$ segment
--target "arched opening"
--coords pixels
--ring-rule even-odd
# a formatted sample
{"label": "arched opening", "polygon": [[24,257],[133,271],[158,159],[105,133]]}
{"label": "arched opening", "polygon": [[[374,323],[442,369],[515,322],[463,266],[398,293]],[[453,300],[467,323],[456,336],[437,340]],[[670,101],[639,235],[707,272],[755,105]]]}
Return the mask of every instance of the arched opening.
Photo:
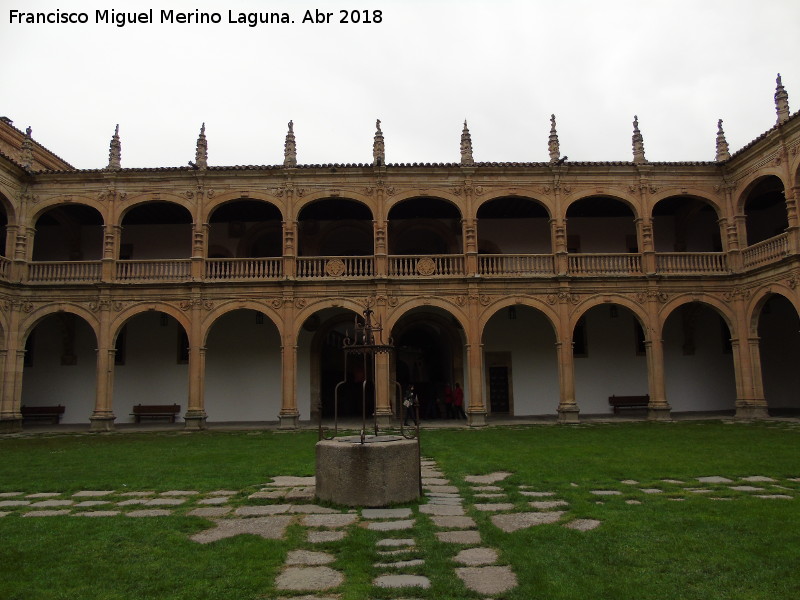
{"label": "arched opening", "polygon": [[733,414],[736,398],[736,386],[730,332],[726,321],[715,309],[704,303],[692,302],[681,306],[671,313],[665,321],[662,336],[663,342],[666,398],[673,412],[721,412]]}
{"label": "arched opening", "polygon": [[546,208],[533,199],[516,196],[507,196],[486,201],[478,208],[477,215],[478,250],[480,254],[552,254],[550,228],[550,217]]}
{"label": "arched opening", "polygon": [[367,206],[354,200],[339,198],[326,198],[305,206],[298,215],[298,256],[370,256],[374,254],[373,229],[373,215]]}
{"label": "arched opening", "polygon": [[34,261],[94,261],[101,260],[103,256],[103,219],[100,213],[93,207],[77,204],[63,204],[49,209],[40,215],[36,222],[32,256]]}
{"label": "arched opening", "polygon": [[671,196],[658,202],[653,209],[653,237],[656,252],[722,252],[722,244],[717,212],[712,205],[700,198],[688,196]]}
{"label": "arched opening", "polygon": [[280,257],[283,253],[282,217],[279,209],[274,205],[261,201],[249,199],[240,199],[223,204],[215,209],[209,219],[209,243],[208,258],[245,258]]}
{"label": "arched opening", "polygon": [[238,309],[225,314],[214,322],[208,334],[206,345],[205,378],[205,409],[210,422],[277,421],[281,405],[281,362],[280,335],[274,323],[261,312],[247,309]]}
{"label": "arched opening", "polygon": [[389,255],[430,255],[459,254],[463,253],[463,246],[461,221],[462,217],[457,207],[442,199],[430,197],[416,197],[401,202],[392,207],[388,215],[388,241]]}
{"label": "arched opening", "polygon": [[544,314],[534,308],[517,304],[498,310],[486,324],[482,337],[485,364],[484,373],[487,409],[489,414],[530,415],[556,415],[559,402],[559,387],[555,332],[551,323]]}
{"label": "arched opening", "polygon": [[567,249],[569,253],[639,253],[635,221],[635,215],[629,206],[617,198],[606,196],[590,196],[576,201],[567,208]]}
{"label": "arched opening", "polygon": [[96,374],[97,357],[96,353],[97,343],[95,334],[91,327],[83,318],[69,312],[59,312],[45,317],[38,322],[25,340],[25,350],[21,404],[25,407],[64,406],[64,412],[61,418],[61,423],[88,423],[95,406]]}
{"label": "arched opening", "polygon": [[744,211],[746,219],[747,239],[747,244],[752,245],[783,233],[788,228],[788,219],[785,200],[785,192],[783,182],[777,176],[766,176],[753,183],[744,203]]}
{"label": "arched opening", "polygon": [[[310,414],[312,419],[318,419],[321,408],[323,418],[332,418],[334,414],[337,384],[344,382],[339,388],[338,417],[343,418],[362,417],[362,385],[367,375],[362,363],[356,360],[348,360],[346,366],[343,344],[346,337],[353,335],[356,312],[338,308],[329,308],[314,313],[305,320],[298,335],[298,369],[297,386],[298,408],[301,414]],[[372,414],[373,404],[367,406],[368,416]],[[370,393],[368,403],[374,401]]]}
{"label": "arched opening", "polygon": [[775,416],[798,416],[800,412],[800,349],[800,319],[794,306],[785,296],[774,294],[768,297],[761,308],[758,318],[758,330],[760,349],[762,379],[765,397],[770,415]]}
{"label": "arched opening", "polygon": [[122,231],[119,254],[119,260],[179,259],[192,257],[192,217],[188,210],[180,205],[168,202],[148,202],[134,207],[125,214],[122,221]]}
{"label": "arched opening", "polygon": [[641,323],[630,309],[613,303],[606,303],[589,309],[578,321],[573,332],[574,375],[576,400],[582,415],[605,414],[613,412],[608,400],[611,395],[622,396],[643,396],[649,393],[645,338]]}
{"label": "arched opening", "polygon": [[187,408],[189,347],[187,332],[175,318],[163,312],[149,310],[129,318],[118,332],[115,342],[116,351],[114,372],[113,409],[117,423],[134,423],[133,406],[137,404],[162,405],[180,404],[180,413],[175,420],[179,420]]}
{"label": "arched opening", "polygon": [[464,333],[457,321],[444,310],[432,307],[414,309],[400,319],[391,330],[395,348],[392,371],[394,380],[405,390],[413,383],[420,402],[419,410],[422,419],[446,418],[448,414],[444,401],[446,386],[454,390],[457,383],[467,395],[466,374],[464,363]]}

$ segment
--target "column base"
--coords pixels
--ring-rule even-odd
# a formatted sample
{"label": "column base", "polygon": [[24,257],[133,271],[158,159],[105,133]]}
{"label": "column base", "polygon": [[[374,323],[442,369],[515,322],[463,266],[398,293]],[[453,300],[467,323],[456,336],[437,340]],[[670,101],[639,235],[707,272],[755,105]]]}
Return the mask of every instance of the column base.
{"label": "column base", "polygon": [[116,417],[113,415],[105,415],[103,416],[94,416],[90,417],[90,431],[95,432],[114,431],[115,427],[115,423],[114,422]]}
{"label": "column base", "polygon": [[769,418],[768,410],[766,406],[750,405],[741,405],[736,407],[735,420],[757,420]]}
{"label": "column base", "polygon": [[467,425],[470,427],[485,427],[487,423],[486,422],[486,412],[467,412]]}
{"label": "column base", "polygon": [[16,433],[22,431],[22,418],[16,419],[6,419],[0,420],[0,434],[9,433]]}
{"label": "column base", "polygon": [[648,407],[648,414],[647,419],[651,421],[671,421],[671,407],[667,405],[664,406]]}
{"label": "column base", "polygon": [[385,429],[389,428],[393,426],[394,417],[391,412],[388,411],[384,413],[377,413],[375,416],[379,429]]}
{"label": "column base", "polygon": [[279,429],[283,429],[285,430],[298,428],[299,414],[295,413],[296,414],[279,414]]}
{"label": "column base", "polygon": [[558,407],[558,422],[564,424],[579,424],[579,408],[576,406],[567,406],[565,407]]}
{"label": "column base", "polygon": [[205,430],[207,415],[203,410],[188,411],[184,416],[185,428],[187,430],[194,431]]}

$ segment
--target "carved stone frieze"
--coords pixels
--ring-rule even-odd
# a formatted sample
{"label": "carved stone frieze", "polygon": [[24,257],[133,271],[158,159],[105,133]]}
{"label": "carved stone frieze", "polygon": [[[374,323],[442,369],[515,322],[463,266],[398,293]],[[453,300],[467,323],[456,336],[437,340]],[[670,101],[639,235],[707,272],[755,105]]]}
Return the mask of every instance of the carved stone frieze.
{"label": "carved stone frieze", "polygon": [[211,310],[214,305],[213,301],[200,298],[193,298],[195,299],[184,300],[180,302],[180,306],[181,310],[186,311],[196,307],[198,308],[202,308],[206,310]]}
{"label": "carved stone frieze", "polygon": [[345,274],[346,269],[346,265],[341,259],[335,258],[326,261],[325,266],[325,274],[330,277],[340,277]]}
{"label": "carved stone frieze", "polygon": [[740,299],[745,300],[749,299],[751,294],[751,290],[746,288],[740,287],[735,288],[724,292],[723,297],[726,302],[731,302]]}
{"label": "carved stone frieze", "polygon": [[475,186],[471,184],[466,184],[462,186],[453,186],[451,189],[453,193],[457,196],[466,196],[472,194],[476,196],[481,196],[485,191],[482,186]]}
{"label": "carved stone frieze", "polygon": [[125,307],[127,303],[122,301],[105,298],[102,298],[88,303],[89,309],[93,312],[97,312],[101,310],[108,310],[116,312],[120,312]]}
{"label": "carved stone frieze", "polygon": [[416,266],[416,270],[419,275],[426,276],[430,276],[434,274],[437,269],[435,261],[429,257],[424,257],[419,259]]}
{"label": "carved stone frieze", "polygon": [[294,304],[296,308],[300,309],[304,308],[307,304],[307,300],[303,298],[297,298],[294,300]]}
{"label": "carved stone frieze", "polygon": [[634,298],[638,304],[643,304],[650,300],[658,301],[659,303],[664,304],[666,303],[669,297],[667,293],[657,290],[646,290],[648,291],[638,292],[634,294]]}
{"label": "carved stone frieze", "polygon": [[577,305],[579,303],[580,299],[579,295],[574,293],[563,291],[558,291],[560,292],[548,294],[545,298],[546,302],[551,305],[555,305],[556,303]]}

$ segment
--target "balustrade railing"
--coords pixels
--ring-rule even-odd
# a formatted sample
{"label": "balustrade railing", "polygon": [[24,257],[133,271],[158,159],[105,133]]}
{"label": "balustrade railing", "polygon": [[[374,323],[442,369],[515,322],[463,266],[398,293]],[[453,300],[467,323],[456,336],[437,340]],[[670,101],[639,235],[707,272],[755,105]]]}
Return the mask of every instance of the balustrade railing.
{"label": "balustrade railing", "polygon": [[389,277],[397,277],[460,276],[465,275],[465,260],[463,255],[440,255],[420,256],[409,255],[405,256],[389,256]]}
{"label": "balustrade railing", "polygon": [[729,272],[726,253],[690,253],[656,253],[656,272],[660,274],[696,274],[700,275],[725,274]]}
{"label": "balustrade railing", "polygon": [[789,254],[789,233],[784,233],[750,246],[744,249],[742,253],[743,259],[743,264],[745,268],[750,268],[759,266],[777,261],[783,258]]}
{"label": "balustrade railing", "polygon": [[27,264],[27,281],[39,283],[84,283],[99,282],[102,277],[102,267],[100,261],[35,261]]}
{"label": "balustrade railing", "polygon": [[374,276],[374,256],[341,256],[339,257],[298,257],[296,261],[296,275],[298,279],[345,278],[364,278]]}
{"label": "balustrade railing", "polygon": [[185,281],[191,279],[191,261],[187,259],[177,259],[173,260],[116,261],[116,279],[120,281]]}
{"label": "balustrade railing", "polygon": [[541,276],[546,277],[554,275],[554,262],[553,255],[548,254],[544,255],[527,254],[523,255],[515,255],[479,255],[478,266],[479,274],[483,276],[501,276],[505,275],[526,276]]}
{"label": "balustrade railing", "polygon": [[642,275],[641,262],[641,255],[637,254],[570,254],[568,258],[568,275],[581,276],[613,275],[628,276]]}
{"label": "balustrade railing", "polygon": [[281,278],[283,274],[283,258],[239,258],[237,259],[206,259],[205,264],[205,279],[213,281],[234,280],[260,280]]}

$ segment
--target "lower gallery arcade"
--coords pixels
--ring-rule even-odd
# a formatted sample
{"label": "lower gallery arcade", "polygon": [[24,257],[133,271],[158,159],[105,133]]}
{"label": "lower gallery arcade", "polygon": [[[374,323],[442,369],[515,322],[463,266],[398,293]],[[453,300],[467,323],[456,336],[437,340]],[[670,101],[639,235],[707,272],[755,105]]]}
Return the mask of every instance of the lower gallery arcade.
{"label": "lower gallery arcade", "polygon": [[[65,405],[62,423],[94,423],[96,428],[131,422],[134,404],[169,404],[187,398],[179,417],[193,427],[205,422],[269,422],[279,418],[284,426],[295,426],[297,421],[332,416],[335,385],[344,380],[339,407],[340,417],[356,416],[356,400],[364,374],[360,365],[349,365],[345,376],[341,342],[353,329],[353,318],[370,304],[397,348],[387,365],[390,383],[415,384],[427,418],[444,417],[443,406],[427,407],[443,399],[445,386],[458,382],[465,388],[466,408],[471,424],[482,423],[484,415],[552,417],[571,422],[581,415],[610,415],[609,396],[650,396],[650,417],[666,417],[671,412],[708,412],[747,416],[792,414],[800,410],[798,370],[791,367],[800,361],[800,323],[792,302],[775,285],[747,301],[747,317],[741,325],[724,301],[689,293],[672,301],[633,294],[606,293],[585,298],[531,297],[413,298],[404,304],[400,298],[326,299],[317,303],[296,301],[278,310],[255,301],[207,302],[188,308],[157,301],[140,303],[108,323],[102,308],[94,313],[64,302],[29,317],[18,326],[25,351],[19,353],[22,406]],[[377,413],[388,416],[399,411],[395,385],[377,392]],[[282,314],[295,314],[287,329]],[[764,392],[745,398],[747,388]],[[469,321],[469,311],[476,311],[477,318]]]}

